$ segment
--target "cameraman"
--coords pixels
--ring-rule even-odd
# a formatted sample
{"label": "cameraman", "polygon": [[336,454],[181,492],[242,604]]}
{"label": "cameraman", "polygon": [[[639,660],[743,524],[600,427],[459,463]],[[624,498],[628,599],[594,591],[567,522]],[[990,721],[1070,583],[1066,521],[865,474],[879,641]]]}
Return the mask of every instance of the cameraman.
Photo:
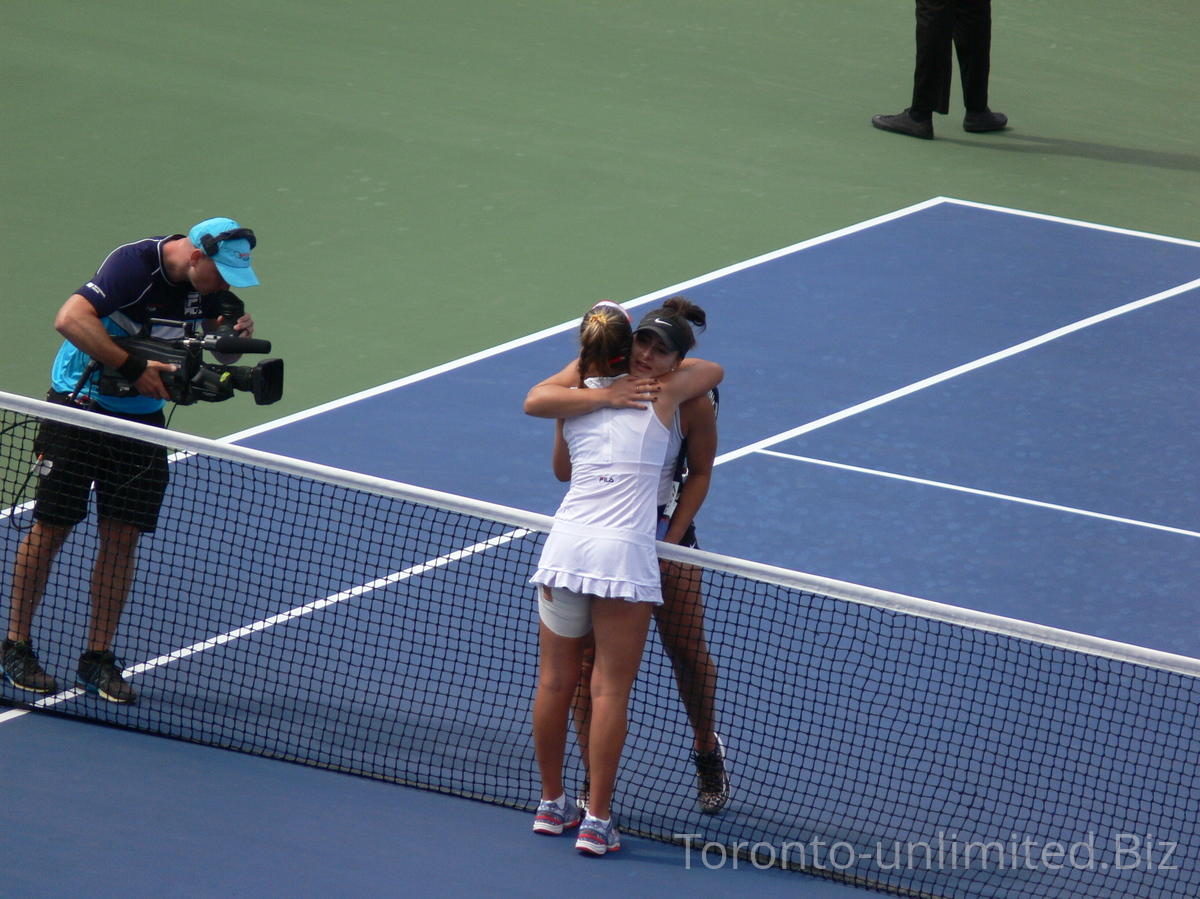
{"label": "cameraman", "polygon": [[[168,481],[167,448],[45,420],[35,442],[39,476],[31,528],[16,552],[7,637],[0,646],[0,661],[5,676],[14,686],[40,694],[57,691],[57,682],[41,668],[31,643],[32,620],[45,591],[52,563],[74,526],[86,517],[91,484],[95,484],[98,519],[98,550],[91,582],[91,606],[86,649],[79,661],[77,684],[115,703],[133,703],[138,695],[125,681],[111,646],[135,572],[135,553],[140,534],[154,531]],[[92,279],[74,293],[59,310],[54,326],[66,338],[54,361],[49,401],[165,428],[163,407],[170,396],[159,373],[176,367],[127,353],[112,338],[139,335],[171,339],[182,335],[179,326],[150,325],[151,318],[202,323],[205,331],[232,326],[241,338],[253,335],[253,318],[243,314],[236,323],[220,320],[220,292],[259,284],[250,262],[255,235],[229,218],[213,218],[196,225],[189,233],[149,238],[121,246],[108,255]],[[92,360],[114,368],[136,387],[138,396],[100,396]]]}

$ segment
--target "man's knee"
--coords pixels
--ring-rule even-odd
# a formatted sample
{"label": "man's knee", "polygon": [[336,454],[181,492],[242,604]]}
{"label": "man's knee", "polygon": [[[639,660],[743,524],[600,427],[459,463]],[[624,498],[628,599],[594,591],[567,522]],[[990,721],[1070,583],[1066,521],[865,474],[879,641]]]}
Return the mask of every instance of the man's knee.
{"label": "man's knee", "polygon": [[98,536],[102,544],[106,543],[112,546],[135,546],[139,540],[142,532],[137,525],[111,518],[100,518],[98,529]]}

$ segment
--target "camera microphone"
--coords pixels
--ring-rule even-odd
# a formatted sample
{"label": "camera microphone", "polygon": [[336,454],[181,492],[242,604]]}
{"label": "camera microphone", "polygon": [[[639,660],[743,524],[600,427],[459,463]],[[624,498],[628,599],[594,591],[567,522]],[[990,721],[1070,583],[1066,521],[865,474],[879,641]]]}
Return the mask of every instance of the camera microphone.
{"label": "camera microphone", "polygon": [[202,344],[204,349],[223,354],[266,354],[271,352],[272,348],[271,342],[267,340],[235,336],[215,335],[208,335],[203,338]]}

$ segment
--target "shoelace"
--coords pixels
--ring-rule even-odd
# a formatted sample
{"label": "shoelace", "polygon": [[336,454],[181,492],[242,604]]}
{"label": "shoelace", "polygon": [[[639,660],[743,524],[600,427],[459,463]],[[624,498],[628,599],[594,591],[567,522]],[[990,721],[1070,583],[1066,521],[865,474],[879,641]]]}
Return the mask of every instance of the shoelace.
{"label": "shoelace", "polygon": [[112,669],[118,674],[124,670],[125,664],[123,660],[117,658],[110,652],[106,652],[94,661],[99,667]]}
{"label": "shoelace", "polygon": [[706,792],[721,792],[725,789],[724,780],[724,769],[723,758],[720,750],[714,750],[707,753],[694,755],[694,762]]}

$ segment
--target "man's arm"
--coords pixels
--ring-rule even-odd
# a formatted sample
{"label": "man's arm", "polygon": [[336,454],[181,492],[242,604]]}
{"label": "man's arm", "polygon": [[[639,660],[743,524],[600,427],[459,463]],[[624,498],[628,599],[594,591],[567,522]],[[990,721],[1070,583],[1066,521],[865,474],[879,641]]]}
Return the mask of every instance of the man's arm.
{"label": "man's arm", "polygon": [[159,374],[159,370],[174,371],[176,366],[152,360],[141,360],[146,366],[141,369],[141,363],[115,342],[105,329],[98,312],[89,300],[80,294],[73,294],[60,309],[55,320],[55,329],[74,346],[92,358],[121,372],[133,383],[139,394],[169,401],[170,396]]}

